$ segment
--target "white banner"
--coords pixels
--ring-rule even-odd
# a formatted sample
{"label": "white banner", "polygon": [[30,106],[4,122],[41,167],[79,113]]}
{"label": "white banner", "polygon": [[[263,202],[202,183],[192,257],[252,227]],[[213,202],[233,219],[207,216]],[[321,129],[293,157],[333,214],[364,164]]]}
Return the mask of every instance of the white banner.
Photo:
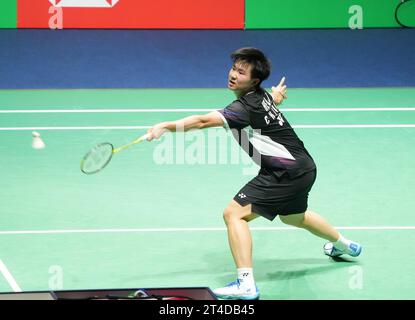
{"label": "white banner", "polygon": [[120,1],[118,0],[49,0],[49,1],[53,6],[58,7],[106,7],[108,8],[113,7]]}

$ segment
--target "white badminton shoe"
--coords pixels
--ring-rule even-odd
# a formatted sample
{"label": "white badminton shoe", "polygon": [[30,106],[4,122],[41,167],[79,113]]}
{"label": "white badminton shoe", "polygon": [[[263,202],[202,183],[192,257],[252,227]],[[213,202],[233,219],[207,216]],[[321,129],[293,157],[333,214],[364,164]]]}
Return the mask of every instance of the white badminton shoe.
{"label": "white badminton shoe", "polygon": [[252,287],[244,286],[239,278],[234,282],[230,283],[226,286],[221,288],[214,289],[213,291],[216,296],[221,299],[238,300],[255,300],[259,299],[260,294],[259,290],[256,286]]}
{"label": "white badminton shoe", "polygon": [[362,250],[362,246],[358,243],[354,242],[350,242],[350,243],[344,250],[336,247],[333,242],[329,242],[325,244],[323,248],[324,252],[327,256],[334,257],[338,257],[344,254],[347,254],[353,257],[355,257],[359,256]]}

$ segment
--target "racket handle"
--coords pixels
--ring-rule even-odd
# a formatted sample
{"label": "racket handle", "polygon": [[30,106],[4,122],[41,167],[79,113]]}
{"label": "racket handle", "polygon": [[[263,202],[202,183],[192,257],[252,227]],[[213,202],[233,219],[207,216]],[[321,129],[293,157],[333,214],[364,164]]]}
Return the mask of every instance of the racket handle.
{"label": "racket handle", "polygon": [[139,140],[140,142],[144,140],[148,140],[147,139],[149,136],[148,132],[147,134],[145,134],[139,138]]}
{"label": "racket handle", "polygon": [[130,148],[130,147],[139,143],[147,139],[149,135],[150,134],[146,134],[138,138],[130,143],[120,147],[113,150],[113,153],[117,153],[123,150]]}

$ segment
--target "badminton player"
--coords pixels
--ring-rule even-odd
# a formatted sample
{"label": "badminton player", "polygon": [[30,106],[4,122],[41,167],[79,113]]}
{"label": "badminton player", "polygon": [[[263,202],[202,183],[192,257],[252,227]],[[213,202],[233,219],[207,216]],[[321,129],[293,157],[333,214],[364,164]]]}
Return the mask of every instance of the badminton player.
{"label": "badminton player", "polygon": [[271,69],[270,62],[262,52],[255,48],[241,48],[231,54],[233,64],[228,75],[228,88],[234,92],[236,99],[225,108],[205,115],[195,115],[171,122],[164,122],[157,124],[148,130],[148,141],[159,138],[166,132],[184,131],[214,127],[224,127],[231,130],[237,141],[260,167],[258,175],[240,189],[224,210],[223,216],[227,229],[229,244],[237,270],[237,279],[226,286],[213,291],[221,299],[258,299],[260,292],[254,281],[252,254],[252,239],[248,222],[259,217],[265,218],[272,221],[277,215],[283,223],[307,230],[313,234],[329,241],[322,247],[325,254],[333,257],[345,254],[355,257],[359,255],[362,249],[361,245],[344,237],[319,215],[308,209],[308,195],[316,179],[316,165],[308,151],[278,107],[286,97],[287,88],[285,84],[285,78],[269,93],[261,87],[261,82],[269,77]]}

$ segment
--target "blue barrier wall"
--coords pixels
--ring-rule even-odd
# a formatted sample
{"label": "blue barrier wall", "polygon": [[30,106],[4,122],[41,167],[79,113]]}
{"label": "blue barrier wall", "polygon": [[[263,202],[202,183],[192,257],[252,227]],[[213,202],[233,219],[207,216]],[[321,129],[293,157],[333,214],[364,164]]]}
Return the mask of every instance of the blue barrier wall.
{"label": "blue barrier wall", "polygon": [[270,86],[285,74],[289,87],[371,87],[394,86],[415,86],[415,29],[327,30],[247,30],[243,31],[219,30],[62,30],[0,30],[0,88],[204,88],[224,87],[230,62],[229,55],[231,51],[242,46],[254,46],[264,50],[273,62],[273,75],[263,86]]}

